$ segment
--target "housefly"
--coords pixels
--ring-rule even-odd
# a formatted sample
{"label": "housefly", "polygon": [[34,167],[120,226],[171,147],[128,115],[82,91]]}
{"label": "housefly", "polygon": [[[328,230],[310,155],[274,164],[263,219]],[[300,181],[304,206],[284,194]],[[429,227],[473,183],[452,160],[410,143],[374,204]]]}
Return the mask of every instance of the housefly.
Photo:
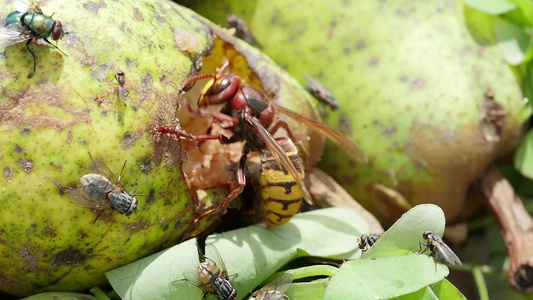
{"label": "housefly", "polygon": [[[451,250],[449,246],[445,244],[440,236],[436,234],[431,231],[423,231],[423,238],[427,240],[427,243],[420,241],[420,245],[419,253],[423,253],[430,249],[430,255],[434,257],[437,260],[443,263],[453,265],[460,265],[462,264],[460,260],[455,253]],[[422,245],[426,247],[422,252]]]}
{"label": "housefly", "polygon": [[253,293],[248,300],[289,300],[288,296],[284,294],[289,286],[293,279],[292,274],[286,273],[281,275],[269,283],[259,290]]}
{"label": "housefly", "polygon": [[376,243],[376,241],[382,236],[379,234],[363,234],[359,239],[359,249],[363,250],[362,251],[362,253],[364,253],[372,246]]}
{"label": "housefly", "polygon": [[2,48],[19,43],[26,42],[26,47],[32,56],[33,60],[33,73],[36,69],[35,55],[29,46],[30,42],[35,39],[42,39],[63,54],[66,55],[63,51],[49,41],[48,39],[51,35],[52,40],[56,41],[62,38],[64,34],[62,22],[53,20],[51,16],[45,16],[37,3],[32,0],[16,0],[14,4],[16,11],[9,14],[6,19],[4,27],[0,28],[0,48]]}
{"label": "housefly", "polygon": [[217,248],[212,244],[208,244],[206,247],[206,251],[211,257],[210,259],[204,254],[204,261],[199,264],[197,271],[193,273],[189,272],[184,272],[185,280],[199,288],[204,292],[204,299],[206,299],[209,294],[215,295],[220,300],[236,300],[237,292],[233,287],[229,280],[228,274],[223,260]]}
{"label": "housefly", "polygon": [[59,186],[61,190],[69,195],[71,202],[79,206],[102,211],[107,210],[114,209],[120,213],[129,216],[138,211],[138,201],[134,196],[134,194],[126,192],[120,181],[126,162],[124,164],[118,179],[114,174],[103,162],[96,162],[90,157],[98,170],[105,175],[90,173],[85,175],[80,178],[81,187],[77,188],[67,187],[55,182]]}

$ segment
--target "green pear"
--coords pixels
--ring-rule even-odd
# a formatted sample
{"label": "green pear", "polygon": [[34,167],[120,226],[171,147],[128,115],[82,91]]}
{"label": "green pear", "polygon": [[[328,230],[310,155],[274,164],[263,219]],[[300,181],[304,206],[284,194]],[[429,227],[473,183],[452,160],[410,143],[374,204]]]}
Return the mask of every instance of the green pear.
{"label": "green pear", "polygon": [[[187,9],[165,0],[78,2],[55,0],[44,2],[41,8],[44,14],[62,23],[66,35],[54,43],[64,54],[40,38],[28,45],[35,55],[37,69],[33,73],[33,59],[24,42],[8,46],[0,63],[1,92],[0,105],[0,165],[3,175],[0,179],[0,267],[0,291],[20,296],[49,291],[80,291],[106,283],[105,272],[128,263],[211,229],[216,225],[224,211],[209,217],[201,217],[202,209],[216,206],[227,194],[223,191],[235,182],[234,165],[221,145],[217,145],[211,161],[205,153],[191,151],[202,147],[196,144],[186,149],[175,135],[160,133],[161,128],[173,129],[181,126],[198,133],[210,120],[189,114],[183,107],[185,97],[194,98],[199,96],[183,92],[181,85],[189,76],[200,72],[213,73],[228,59],[230,72],[235,72],[279,102],[310,116],[318,116],[316,108],[309,104],[313,100],[299,84],[260,52]],[[294,134],[305,138],[301,144],[316,160],[323,148],[324,138],[297,127]],[[120,211],[111,205],[115,200],[104,186],[113,185],[112,190],[130,198],[128,210]],[[16,9],[8,3],[0,12],[0,16],[5,17]],[[238,159],[242,148],[235,151]],[[194,173],[203,168],[204,174]]]}

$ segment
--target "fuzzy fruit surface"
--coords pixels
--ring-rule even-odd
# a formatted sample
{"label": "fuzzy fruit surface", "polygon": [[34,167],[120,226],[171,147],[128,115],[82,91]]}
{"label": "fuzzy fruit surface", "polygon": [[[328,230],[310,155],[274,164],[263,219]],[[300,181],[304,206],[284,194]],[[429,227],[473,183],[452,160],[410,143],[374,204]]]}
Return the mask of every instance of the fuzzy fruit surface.
{"label": "fuzzy fruit surface", "polygon": [[[209,47],[206,29],[193,18],[194,13],[166,1],[120,1],[78,2],[55,0],[45,2],[41,8],[46,15],[54,14],[54,19],[61,21],[67,34],[56,44],[67,56],[44,44],[34,42],[30,45],[36,56],[37,70],[32,78],[27,78],[33,67],[33,59],[23,43],[7,47],[0,63],[0,170],[0,291],[22,296],[44,291],[80,290],[106,283],[104,273],[173,244],[179,240],[192,222],[192,200],[181,170],[179,143],[162,143],[150,132],[159,122],[174,119],[178,87],[192,69],[193,59]],[[133,190],[139,202],[139,210],[128,218],[113,210],[105,210],[97,219],[98,211],[75,205],[59,186],[79,187],[81,176],[100,172],[94,169],[89,153],[98,162],[104,162],[117,178],[126,160],[121,182],[128,193]],[[115,74],[120,70],[125,73],[128,96],[122,101],[117,97]],[[188,48],[176,43],[175,28],[191,35]],[[11,4],[5,4],[0,13],[2,19],[15,10]]]}

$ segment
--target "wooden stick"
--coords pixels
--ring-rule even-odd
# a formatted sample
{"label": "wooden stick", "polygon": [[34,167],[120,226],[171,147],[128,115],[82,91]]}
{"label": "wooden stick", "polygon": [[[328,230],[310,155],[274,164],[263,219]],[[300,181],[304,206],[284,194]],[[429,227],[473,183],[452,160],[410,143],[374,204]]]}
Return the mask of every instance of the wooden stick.
{"label": "wooden stick", "polygon": [[533,220],[526,210],[522,202],[508,181],[504,178],[496,167],[490,167],[485,173],[481,180],[482,189],[485,196],[486,203],[494,214],[500,226],[501,233],[510,259],[510,266],[508,272],[508,279],[511,285],[518,290],[524,292],[533,293]]}
{"label": "wooden stick", "polygon": [[325,173],[317,168],[316,168],[308,175],[308,179],[310,182],[309,191],[315,203],[319,207],[344,207],[349,208],[357,212],[359,216],[366,220],[369,225],[370,233],[381,233],[385,231],[377,219],[349,195],[335,180]]}

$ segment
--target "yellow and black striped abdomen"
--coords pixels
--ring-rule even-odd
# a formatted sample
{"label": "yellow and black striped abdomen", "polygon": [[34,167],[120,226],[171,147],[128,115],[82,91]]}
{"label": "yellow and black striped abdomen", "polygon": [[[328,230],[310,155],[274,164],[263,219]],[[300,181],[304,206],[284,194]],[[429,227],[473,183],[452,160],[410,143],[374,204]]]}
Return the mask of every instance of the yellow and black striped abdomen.
{"label": "yellow and black striped abdomen", "polygon": [[[302,187],[298,186],[293,175],[276,162],[269,150],[263,150],[261,154],[262,166],[262,170],[260,179],[265,215],[265,220],[268,227],[278,226],[287,223],[295,214],[299,212],[303,195]],[[298,154],[298,150],[292,141],[287,138],[282,138],[276,140],[281,147],[292,162],[302,179],[306,176],[302,159]]]}

